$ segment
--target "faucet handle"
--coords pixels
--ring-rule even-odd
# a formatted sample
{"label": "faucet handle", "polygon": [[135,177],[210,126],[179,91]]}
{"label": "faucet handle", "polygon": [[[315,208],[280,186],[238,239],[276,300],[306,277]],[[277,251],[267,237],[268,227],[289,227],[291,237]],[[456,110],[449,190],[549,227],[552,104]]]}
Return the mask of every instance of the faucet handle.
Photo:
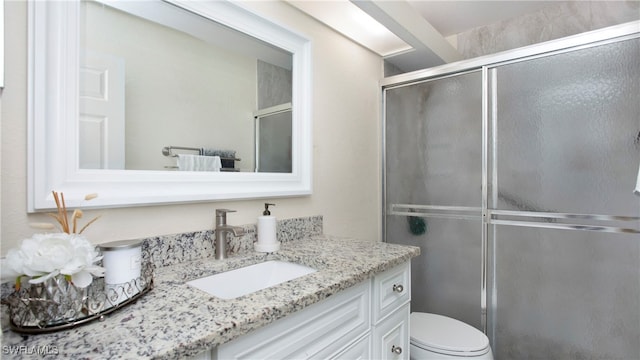
{"label": "faucet handle", "polygon": [[226,215],[226,213],[232,212],[236,212],[236,210],[226,209],[216,209],[216,216],[222,216]]}

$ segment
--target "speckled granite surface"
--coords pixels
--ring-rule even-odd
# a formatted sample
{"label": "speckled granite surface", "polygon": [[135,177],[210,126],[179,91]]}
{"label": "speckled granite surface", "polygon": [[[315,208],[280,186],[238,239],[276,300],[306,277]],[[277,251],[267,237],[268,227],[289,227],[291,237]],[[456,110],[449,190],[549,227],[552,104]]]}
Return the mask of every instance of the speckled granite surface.
{"label": "speckled granite surface", "polygon": [[[142,239],[143,262],[152,262],[154,267],[158,268],[201,259],[214,258],[215,250],[215,230],[207,230],[158,236],[151,237]],[[323,216],[311,216],[291,219],[277,219],[277,240],[283,243],[294,240],[298,240],[321,234],[323,233]],[[240,225],[245,231],[245,235],[238,237],[229,237],[227,249],[230,256],[253,251],[253,244],[256,240],[257,229],[256,224]],[[10,283],[2,283],[0,287],[0,295],[3,299],[13,290]]]}
{"label": "speckled granite surface", "polygon": [[[284,241],[279,252],[271,254],[262,254],[247,250],[225,260],[201,259],[163,267],[156,270],[155,288],[135,303],[109,315],[104,322],[94,322],[70,330],[47,334],[25,336],[9,331],[3,333],[2,346],[24,346],[28,349],[55,348],[55,352],[44,358],[105,359],[133,359],[150,358],[175,359],[196,354],[224,343],[310,305],[420,254],[418,248],[356,239],[317,235],[299,240]],[[187,281],[267,260],[285,260],[303,264],[316,268],[317,272],[273,287],[231,300],[223,300],[186,285]]]}
{"label": "speckled granite surface", "polygon": [[[214,257],[215,235],[214,229],[202,231],[185,233],[151,237],[143,240],[143,251],[146,262],[150,258],[156,267],[162,267],[195,260]],[[323,216],[314,216],[291,219],[278,219],[277,224],[277,240],[284,243],[292,240],[322,234]],[[228,250],[230,255],[237,254],[253,250],[253,244],[256,240],[256,224],[240,226],[245,230],[244,236],[229,238]]]}

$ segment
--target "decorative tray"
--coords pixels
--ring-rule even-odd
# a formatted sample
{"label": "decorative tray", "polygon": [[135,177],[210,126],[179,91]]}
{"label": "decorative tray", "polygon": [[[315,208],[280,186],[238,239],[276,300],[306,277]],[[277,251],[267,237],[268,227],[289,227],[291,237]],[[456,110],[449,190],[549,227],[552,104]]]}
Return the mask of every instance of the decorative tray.
{"label": "decorative tray", "polygon": [[25,282],[21,288],[2,299],[2,303],[8,305],[9,311],[9,322],[11,329],[19,333],[32,334],[47,333],[71,328],[97,319],[104,320],[104,316],[125,306],[135,301],[153,288],[153,266],[148,262],[142,266],[140,277],[125,283],[114,285],[105,284],[104,277],[96,278],[87,288],[80,288],[67,281],[64,276],[59,275],[39,284],[32,284]]}

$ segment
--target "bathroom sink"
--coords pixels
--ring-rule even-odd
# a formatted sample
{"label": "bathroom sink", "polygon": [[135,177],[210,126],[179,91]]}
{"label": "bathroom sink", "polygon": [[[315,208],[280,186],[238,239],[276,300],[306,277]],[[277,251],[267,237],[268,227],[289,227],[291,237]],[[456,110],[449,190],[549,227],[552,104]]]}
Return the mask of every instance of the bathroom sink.
{"label": "bathroom sink", "polygon": [[269,261],[217,274],[187,282],[187,284],[206,292],[211,295],[224,299],[232,299],[294,279],[317,271],[315,269],[302,265],[281,261]]}

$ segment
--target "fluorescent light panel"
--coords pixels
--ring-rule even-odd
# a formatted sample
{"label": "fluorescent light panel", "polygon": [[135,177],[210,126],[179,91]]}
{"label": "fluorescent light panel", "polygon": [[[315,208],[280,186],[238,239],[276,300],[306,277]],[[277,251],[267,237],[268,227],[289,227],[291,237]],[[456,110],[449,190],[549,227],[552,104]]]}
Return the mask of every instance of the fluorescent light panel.
{"label": "fluorescent light panel", "polygon": [[287,1],[293,6],[299,9],[320,21],[354,41],[384,57],[404,52],[413,48],[406,43],[366,13],[349,1],[345,0],[333,0],[331,1]]}

